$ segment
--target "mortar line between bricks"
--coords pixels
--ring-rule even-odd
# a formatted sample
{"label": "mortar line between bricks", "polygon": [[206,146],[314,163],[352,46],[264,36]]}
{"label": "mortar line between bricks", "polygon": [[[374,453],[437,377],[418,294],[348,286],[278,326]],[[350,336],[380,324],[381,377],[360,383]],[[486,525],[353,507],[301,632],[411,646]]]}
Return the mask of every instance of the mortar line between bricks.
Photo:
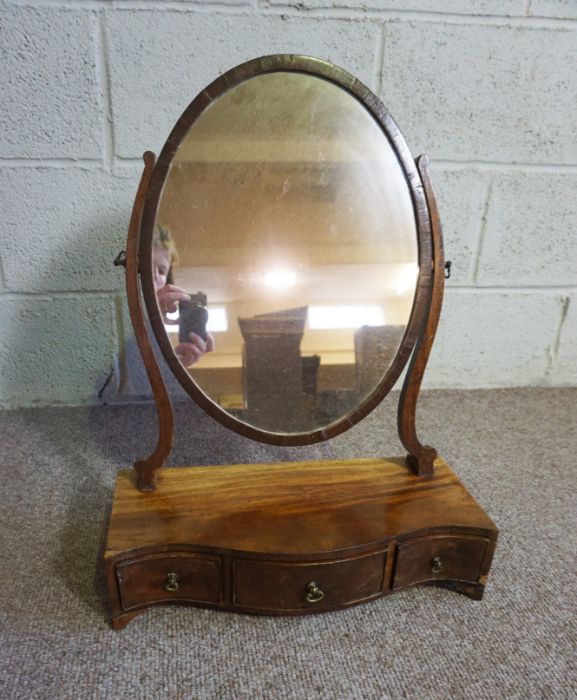
{"label": "mortar line between bricks", "polygon": [[0,300],[17,301],[27,300],[46,301],[51,301],[56,298],[60,299],[84,297],[93,297],[105,299],[113,299],[119,294],[119,290],[111,290],[107,291],[97,290],[49,290],[36,292],[32,291],[19,292],[10,290],[8,291],[0,292]]}
{"label": "mortar line between bricks", "polygon": [[95,159],[54,158],[0,158],[0,168],[10,168],[14,167],[19,168],[76,168],[98,170],[102,170],[104,166],[103,158]]}
{"label": "mortar line between bricks", "polygon": [[490,179],[487,187],[481,219],[481,223],[478,234],[476,247],[473,258],[472,280],[475,285],[477,284],[484,245],[489,211],[493,188],[493,179]]}
{"label": "mortar line between bricks", "polygon": [[565,297],[562,304],[560,320],[557,329],[553,344],[549,352],[549,362],[546,371],[546,375],[549,375],[555,367],[557,363],[563,327],[567,317],[571,301],[571,297]]}
{"label": "mortar line between bricks", "polygon": [[[447,171],[476,170],[486,172],[529,172],[561,174],[559,173],[577,174],[577,164],[541,164],[519,163],[505,163],[489,161],[457,161],[442,159],[438,159],[429,155],[434,174],[435,168]],[[143,163],[140,157],[126,157],[116,156],[114,165],[121,168]]]}
{"label": "mortar line between bricks", "polygon": [[214,13],[249,14],[261,13],[260,8],[248,0],[244,5],[231,5],[224,3],[215,3],[208,5],[204,4],[194,5],[183,0],[179,1],[146,0],[124,0],[122,4],[113,4],[108,0],[8,0],[7,4],[20,7],[36,7],[72,9],[82,11],[104,10],[113,12],[136,11],[158,11],[188,13]]}
{"label": "mortar line between bricks", "polygon": [[74,7],[80,10],[88,10],[103,9],[101,8],[107,4],[101,0],[4,0],[5,5],[15,7],[45,7],[66,8],[70,9]]}
{"label": "mortar line between bricks", "polygon": [[368,21],[419,21],[433,23],[486,25],[491,26],[509,26],[515,28],[523,27],[535,29],[568,29],[567,25],[573,27],[577,26],[577,19],[569,18],[538,17],[534,16],[529,17],[522,15],[509,16],[503,15],[476,15],[427,11],[374,9],[370,8],[338,8],[332,7],[308,9],[303,10],[291,5],[275,5],[266,9],[265,14],[280,14],[290,16],[320,18],[349,19],[353,20],[364,19]]}
{"label": "mortar line between bricks", "polygon": [[124,0],[122,4],[110,4],[110,0],[8,0],[8,4],[17,6],[50,7],[83,10],[106,9],[113,12],[134,11],[173,11],[187,13],[204,13],[221,12],[239,14],[281,15],[314,19],[325,18],[376,21],[383,20],[420,21],[453,24],[481,24],[499,26],[524,27],[538,29],[544,28],[560,29],[577,26],[577,19],[529,16],[522,14],[512,16],[502,15],[477,15],[428,11],[375,9],[371,8],[333,7],[303,9],[287,4],[264,7],[248,2],[244,5],[229,5],[225,3],[197,4],[190,4],[186,2],[162,2],[158,0]]}
{"label": "mortar line between bricks", "polygon": [[485,286],[463,285],[447,285],[446,289],[446,293],[458,293],[456,294],[473,293],[481,295],[496,292],[504,292],[533,294],[548,293],[571,292],[577,292],[577,282],[576,284],[558,285],[529,285],[525,286],[513,285],[491,285]]}
{"label": "mortar line between bricks", "polygon": [[[122,5],[116,4],[109,8],[113,11],[162,11],[186,13],[213,14],[213,13],[226,14],[262,14],[262,8],[252,2],[248,2],[240,5],[231,5],[224,3],[204,4],[191,4],[183,0],[170,1],[164,2],[161,0],[123,0]],[[27,0],[33,2],[38,0]],[[60,0],[53,0],[56,2],[62,1]],[[106,0],[102,0],[105,4]]]}
{"label": "mortar line between bricks", "polygon": [[0,294],[4,293],[1,291],[6,285],[6,279],[2,258],[0,255]]}
{"label": "mortar line between bricks", "polygon": [[385,41],[385,30],[384,25],[382,25],[379,32],[375,60],[375,74],[373,79],[375,92],[376,95],[380,95],[382,91],[384,63]]}
{"label": "mortar line between bricks", "polygon": [[123,305],[126,295],[121,293],[117,293],[114,298],[114,315],[116,339],[116,348],[122,386],[124,383],[128,373],[126,351],[126,330],[124,320]]}
{"label": "mortar line between bricks", "polygon": [[439,158],[438,160],[429,155],[432,167],[436,166],[448,171],[456,171],[474,169],[482,171],[505,172],[526,172],[577,173],[577,164],[543,163],[511,162],[505,162],[486,160],[479,160],[461,161]]}
{"label": "mortar line between bricks", "polygon": [[[476,170],[486,172],[527,172],[560,174],[564,173],[571,174],[577,174],[577,164],[564,164],[544,163],[540,164],[522,163],[511,163],[475,160],[467,161],[459,161],[430,158],[433,169],[437,168],[448,171]],[[8,167],[37,168],[35,167],[101,169],[104,163],[103,159],[48,158],[0,157],[0,168]],[[142,165],[142,157],[123,157],[115,155],[113,159],[113,165],[121,168],[136,165]]]}
{"label": "mortar line between bricks", "polygon": [[111,89],[106,20],[106,14],[103,10],[98,13],[95,41],[96,47],[96,72],[98,80],[103,115],[102,126],[103,149],[104,157],[108,172],[113,171],[115,142]]}

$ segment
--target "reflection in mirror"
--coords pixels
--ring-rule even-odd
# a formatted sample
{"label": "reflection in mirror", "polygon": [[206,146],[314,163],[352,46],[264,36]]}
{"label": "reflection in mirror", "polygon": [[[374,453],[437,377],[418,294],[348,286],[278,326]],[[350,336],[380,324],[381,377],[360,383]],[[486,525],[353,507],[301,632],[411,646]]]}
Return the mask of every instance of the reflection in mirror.
{"label": "reflection in mirror", "polygon": [[[285,433],[312,431],[341,418],[373,392],[393,362],[410,316],[418,274],[417,234],[410,192],[394,152],[377,121],[358,100],[332,82],[304,73],[276,72],[250,78],[219,97],[196,119],[174,157],[161,198],[155,227],[169,232],[179,260],[172,280],[156,289],[159,296],[172,294],[164,325],[179,358],[205,394],[229,413],[258,428]],[[202,307],[194,323],[183,304],[179,312],[175,302],[184,300],[184,291],[193,298],[188,303],[201,308],[206,295],[206,336],[202,327]],[[197,351],[182,349],[188,344],[197,345]]]}

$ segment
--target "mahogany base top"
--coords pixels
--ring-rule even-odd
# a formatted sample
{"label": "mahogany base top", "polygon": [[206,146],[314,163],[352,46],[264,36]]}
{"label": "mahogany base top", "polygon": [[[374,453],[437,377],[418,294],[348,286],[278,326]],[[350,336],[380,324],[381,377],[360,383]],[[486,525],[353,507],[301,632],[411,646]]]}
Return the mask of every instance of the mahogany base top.
{"label": "mahogany base top", "polygon": [[400,458],[170,468],[160,470],[156,492],[139,492],[134,471],[121,471],[118,476],[109,527],[105,558],[114,626],[119,629],[136,614],[154,604],[176,603],[198,605],[259,614],[303,614],[341,608],[378,597],[409,585],[432,583],[457,590],[477,599],[482,596],[496,540],[497,528],[442,459],[437,459],[432,477],[417,477]]}
{"label": "mahogany base top", "polygon": [[136,486],[136,475],[133,470],[122,471],[118,475],[105,555],[110,557],[131,549],[177,543],[254,553],[280,554],[292,556],[353,549],[425,528],[452,525],[483,533],[497,528],[442,459],[436,459],[434,476],[425,478],[416,476],[406,466],[403,458],[390,458],[287,463],[165,468],[159,471],[156,492],[140,492]]}

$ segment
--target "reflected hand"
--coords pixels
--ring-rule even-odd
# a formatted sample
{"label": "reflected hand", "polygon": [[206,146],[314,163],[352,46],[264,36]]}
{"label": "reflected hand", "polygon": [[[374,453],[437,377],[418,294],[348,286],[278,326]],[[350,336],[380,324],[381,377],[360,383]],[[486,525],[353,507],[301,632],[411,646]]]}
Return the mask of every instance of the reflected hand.
{"label": "reflected hand", "polygon": [[191,342],[187,343],[179,343],[174,350],[176,354],[183,366],[188,367],[196,363],[205,352],[210,352],[214,350],[215,344],[214,338],[209,332],[205,341],[199,336],[191,332],[189,335]]}
{"label": "reflected hand", "polygon": [[176,311],[178,302],[190,300],[190,295],[180,288],[174,285],[168,284],[157,290],[157,298],[160,309],[163,316],[167,313]]}

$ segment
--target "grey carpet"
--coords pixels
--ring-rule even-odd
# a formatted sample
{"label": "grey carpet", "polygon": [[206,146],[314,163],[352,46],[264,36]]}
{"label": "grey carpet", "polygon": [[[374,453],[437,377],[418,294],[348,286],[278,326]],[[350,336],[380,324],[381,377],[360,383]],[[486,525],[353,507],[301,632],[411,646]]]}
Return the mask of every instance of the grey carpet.
{"label": "grey carpet", "polygon": [[[418,418],[422,436],[437,447],[502,530],[485,599],[479,603],[447,591],[417,587],[348,611],[303,618],[259,618],[180,607],[157,608],[135,619],[120,633],[108,627],[99,563],[116,469],[127,467],[155,438],[155,421],[151,406],[27,410],[0,414],[1,435],[0,698],[524,698],[577,698],[577,634],[576,499],[577,389],[526,389],[490,391],[425,393]],[[391,398],[365,421],[341,437],[317,447],[282,449],[256,444],[228,432],[196,409],[191,420],[179,407],[179,436],[171,463],[203,464],[402,454],[394,432],[394,407]]]}

